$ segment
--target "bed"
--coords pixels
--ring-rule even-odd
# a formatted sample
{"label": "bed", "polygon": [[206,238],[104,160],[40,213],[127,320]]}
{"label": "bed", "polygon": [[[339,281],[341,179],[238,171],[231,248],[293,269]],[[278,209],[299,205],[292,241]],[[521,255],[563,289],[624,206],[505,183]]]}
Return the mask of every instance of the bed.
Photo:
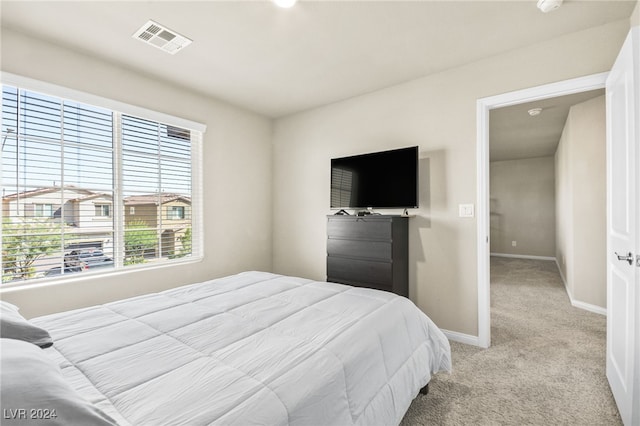
{"label": "bed", "polygon": [[36,318],[30,322],[49,332],[54,343],[42,351],[59,366],[65,381],[108,418],[121,425],[208,425],[212,424],[315,425],[390,425],[399,423],[412,401],[427,384],[434,373],[451,369],[449,342],[435,324],[408,299],[387,292],[260,272],[246,272],[240,274],[93,307]]}

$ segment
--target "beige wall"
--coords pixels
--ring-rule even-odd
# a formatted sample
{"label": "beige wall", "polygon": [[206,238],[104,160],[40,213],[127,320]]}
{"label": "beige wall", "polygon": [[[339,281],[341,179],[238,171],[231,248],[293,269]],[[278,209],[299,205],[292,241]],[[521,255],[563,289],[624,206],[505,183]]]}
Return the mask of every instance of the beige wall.
{"label": "beige wall", "polygon": [[606,164],[605,97],[601,96],[572,107],[566,122],[556,155],[556,167],[557,215],[558,219],[556,256],[569,293],[574,301],[597,306],[606,309]]}
{"label": "beige wall", "polygon": [[204,237],[205,259],[201,263],[119,274],[98,278],[79,278],[56,286],[15,288],[2,294],[3,298],[20,306],[24,315],[33,316],[85,306],[191,283],[250,269],[271,270],[272,264],[271,215],[271,144],[272,122],[266,118],[221,102],[151,78],[134,71],[95,59],[90,56],[61,48],[2,28],[2,70],[86,92],[199,122],[207,125],[203,146],[204,192]]}
{"label": "beige wall", "polygon": [[[573,256],[572,256],[574,244],[573,210],[571,168],[572,163],[569,161],[572,155],[572,151],[575,147],[566,142],[571,139],[572,126],[565,125],[555,156],[555,162],[556,178],[555,180],[556,190],[556,259],[562,276],[569,293],[573,294],[572,286],[575,281],[573,274]],[[568,116],[567,124],[570,118]]]}
{"label": "beige wall", "polygon": [[410,220],[410,298],[442,328],[475,336],[478,330],[477,317],[476,220],[458,218],[458,203],[476,203],[476,103],[479,98],[609,70],[628,31],[630,21],[625,20],[572,34],[365,95],[275,121],[274,139],[274,271],[324,280],[326,275],[326,216],[329,212],[329,160],[334,157],[413,145],[419,145],[420,161],[420,208],[411,212],[417,216]]}
{"label": "beige wall", "polygon": [[[141,222],[145,223],[147,227],[152,228],[157,227],[158,223],[158,210],[156,204],[140,204],[136,205],[125,205],[124,209],[125,217],[125,226],[131,222]],[[131,207],[135,208],[134,209],[134,215],[131,214]]]}
{"label": "beige wall", "polygon": [[[491,162],[490,167],[490,187],[491,253],[555,257],[555,162],[553,156],[536,158]],[[516,246],[512,247],[512,241],[516,241]]]}
{"label": "beige wall", "polygon": [[630,18],[630,25],[633,26],[640,26],[640,0],[636,2],[636,6]]}

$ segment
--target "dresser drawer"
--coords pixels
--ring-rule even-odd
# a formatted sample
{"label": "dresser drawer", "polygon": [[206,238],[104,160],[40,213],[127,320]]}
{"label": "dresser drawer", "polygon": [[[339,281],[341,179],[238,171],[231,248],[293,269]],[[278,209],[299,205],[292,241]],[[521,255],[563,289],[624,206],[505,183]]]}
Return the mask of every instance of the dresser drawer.
{"label": "dresser drawer", "polygon": [[391,220],[387,219],[379,219],[363,217],[354,218],[329,218],[327,226],[328,237],[350,238],[372,240],[391,240],[392,234],[392,227]]}
{"label": "dresser drawer", "polygon": [[354,286],[365,287],[389,291],[407,297],[408,293],[408,218],[395,215],[370,215],[361,217],[351,216],[329,215],[327,223],[327,281],[337,282]]}
{"label": "dresser drawer", "polygon": [[327,241],[327,252],[329,256],[342,256],[360,259],[383,260],[391,261],[392,256],[392,246],[391,242],[385,241],[377,241],[351,240],[336,238],[329,238]]}
{"label": "dresser drawer", "polygon": [[373,284],[387,286],[391,289],[392,277],[392,263],[348,258],[327,256],[327,267],[329,272],[328,280],[332,281],[352,283]]}

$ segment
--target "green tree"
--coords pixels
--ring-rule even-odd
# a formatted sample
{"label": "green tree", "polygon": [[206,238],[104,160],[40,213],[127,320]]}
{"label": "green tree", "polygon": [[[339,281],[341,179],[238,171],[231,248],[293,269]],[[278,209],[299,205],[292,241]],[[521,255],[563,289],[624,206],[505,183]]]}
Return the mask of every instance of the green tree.
{"label": "green tree", "polygon": [[137,264],[147,262],[144,256],[146,252],[154,250],[156,246],[157,240],[156,230],[150,229],[144,221],[138,220],[127,223],[125,227],[125,253],[124,264],[126,265]]}
{"label": "green tree", "polygon": [[180,257],[183,257],[192,254],[192,232],[191,228],[187,228],[182,236],[178,237],[179,242],[180,240],[181,246]]}
{"label": "green tree", "polygon": [[4,218],[2,224],[2,282],[6,282],[33,278],[35,274],[34,262],[40,258],[52,254],[61,249],[61,225],[44,220],[29,219],[17,220],[12,221],[8,218]]}

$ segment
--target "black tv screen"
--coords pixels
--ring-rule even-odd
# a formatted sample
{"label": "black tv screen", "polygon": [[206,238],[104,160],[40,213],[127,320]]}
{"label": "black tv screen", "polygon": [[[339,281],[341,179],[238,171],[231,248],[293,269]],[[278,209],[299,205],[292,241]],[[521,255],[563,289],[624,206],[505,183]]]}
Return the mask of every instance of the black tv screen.
{"label": "black tv screen", "polygon": [[348,208],[418,208],[418,146],[412,147],[331,159],[331,208],[341,209]]}

